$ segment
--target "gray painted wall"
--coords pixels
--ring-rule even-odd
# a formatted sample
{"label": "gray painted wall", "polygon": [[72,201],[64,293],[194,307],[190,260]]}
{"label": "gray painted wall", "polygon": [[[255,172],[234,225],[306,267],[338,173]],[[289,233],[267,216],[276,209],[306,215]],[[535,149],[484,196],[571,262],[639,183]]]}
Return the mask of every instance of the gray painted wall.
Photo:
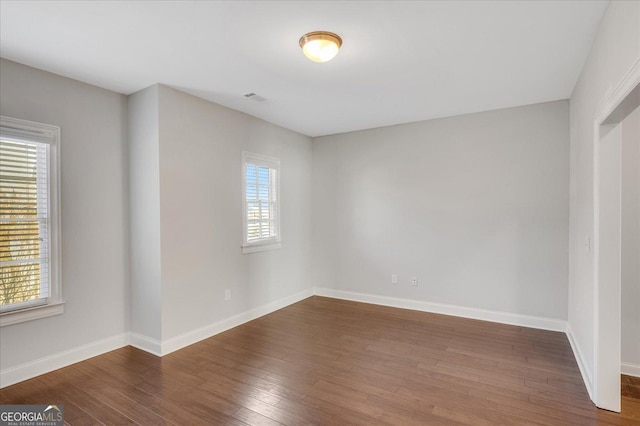
{"label": "gray painted wall", "polygon": [[5,369],[128,332],[128,276],[129,272],[127,148],[126,144],[127,118],[126,97],[112,92],[2,59],[0,63],[0,114],[60,126],[62,246],[62,296],[66,302],[64,314],[0,328],[0,369]]}
{"label": "gray painted wall", "polygon": [[[569,133],[568,122],[568,101],[555,102],[317,138],[313,144],[314,284],[320,287],[560,319],[567,318]],[[411,276],[418,276],[418,287],[410,287],[408,281]],[[391,284],[391,274],[398,274],[399,284]]]}
{"label": "gray painted wall", "polygon": [[594,259],[587,240],[593,242],[594,220],[593,175],[594,155],[593,151],[594,135],[593,128],[594,117],[607,96],[623,78],[625,74],[640,57],[640,2],[612,1],[609,6],[601,24],[587,60],[570,99],[571,158],[570,197],[569,325],[575,338],[579,353],[586,368],[587,379],[591,382],[594,369]]}
{"label": "gray painted wall", "polygon": [[[163,339],[169,339],[240,313],[294,294],[309,288],[312,231],[311,222],[311,163],[312,147],[310,138],[241,113],[164,86],[159,86],[160,136],[160,197],[161,207]],[[282,248],[243,255],[241,251],[242,237],[242,150],[279,158],[281,162],[281,220]],[[231,289],[232,300],[224,302],[224,289]]]}
{"label": "gray painted wall", "polygon": [[[169,323],[160,330],[140,325],[141,333],[168,338],[314,285],[558,318],[566,318],[566,252],[561,241],[566,233],[566,168],[566,148],[560,139],[567,126],[556,121],[567,109],[563,102],[525,107],[322,138],[313,143],[303,136],[167,88],[158,89],[158,120],[160,194],[160,240],[176,246],[161,254],[167,293],[159,298]],[[62,127],[62,199],[63,295],[67,303],[65,315],[0,328],[0,370],[128,332],[130,300],[144,300],[145,293],[129,296],[129,201],[127,129],[127,101],[124,96],[2,59],[0,63],[0,114],[58,125]],[[593,259],[584,242],[593,236],[593,116],[600,102],[640,56],[640,3],[612,1],[570,101],[570,219],[568,319],[586,366],[593,367]],[[289,181],[283,208],[283,249],[241,256],[240,153],[244,148],[283,159],[283,180]],[[194,198],[199,211],[190,212],[181,204]],[[421,279],[417,288],[410,289],[406,280],[415,275]],[[183,282],[192,295],[187,301],[178,294]],[[224,288],[232,289],[233,301],[222,303]],[[399,274],[400,284],[393,288],[389,282],[391,272]],[[211,261],[211,265],[190,269],[194,263]],[[187,200],[185,187],[198,195]],[[210,186],[200,183],[200,178],[215,180]],[[131,318],[131,328],[137,328],[140,318]],[[194,312],[185,308],[196,299]],[[183,215],[194,221],[183,226]],[[203,254],[193,256],[193,246]],[[215,227],[222,219],[225,229]]]}
{"label": "gray painted wall", "polygon": [[[151,311],[151,318],[132,313],[132,331],[163,342],[308,289],[311,251],[311,139],[307,137],[244,114],[161,85],[157,85],[131,96],[132,148],[132,309],[144,312]],[[281,183],[282,249],[243,255],[241,251],[242,237],[242,150],[279,158],[281,162]],[[156,157],[141,159],[142,151],[156,153]],[[224,301],[225,289],[231,290],[232,300]],[[144,253],[148,243],[158,253]],[[148,295],[153,306],[143,306]],[[143,225],[143,229],[134,231],[137,223]]]}

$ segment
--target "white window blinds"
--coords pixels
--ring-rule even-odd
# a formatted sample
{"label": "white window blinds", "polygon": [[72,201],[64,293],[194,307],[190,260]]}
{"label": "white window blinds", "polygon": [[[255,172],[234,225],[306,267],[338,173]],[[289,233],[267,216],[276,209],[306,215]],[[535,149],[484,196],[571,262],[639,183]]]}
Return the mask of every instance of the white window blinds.
{"label": "white window blinds", "polygon": [[279,221],[279,160],[245,152],[243,156],[243,174],[244,186],[243,190],[244,238],[244,247],[279,243],[280,239]]}
{"label": "white window blinds", "polygon": [[2,126],[0,130],[0,313],[47,303],[51,293],[50,261],[51,254],[49,158],[51,145],[47,135],[36,132],[22,131]]}

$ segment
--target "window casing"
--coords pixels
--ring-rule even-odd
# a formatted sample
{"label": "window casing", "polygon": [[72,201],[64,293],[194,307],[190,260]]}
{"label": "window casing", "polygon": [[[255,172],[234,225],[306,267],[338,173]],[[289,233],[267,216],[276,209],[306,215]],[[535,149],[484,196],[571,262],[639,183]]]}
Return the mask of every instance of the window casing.
{"label": "window casing", "polygon": [[243,253],[273,249],[281,247],[280,218],[280,196],[279,191],[280,163],[278,159],[247,152],[243,152],[242,170],[243,182]]}
{"label": "window casing", "polygon": [[0,121],[0,327],[62,313],[63,309],[60,285],[60,262],[59,231],[60,227],[58,163],[60,127],[1,116]]}

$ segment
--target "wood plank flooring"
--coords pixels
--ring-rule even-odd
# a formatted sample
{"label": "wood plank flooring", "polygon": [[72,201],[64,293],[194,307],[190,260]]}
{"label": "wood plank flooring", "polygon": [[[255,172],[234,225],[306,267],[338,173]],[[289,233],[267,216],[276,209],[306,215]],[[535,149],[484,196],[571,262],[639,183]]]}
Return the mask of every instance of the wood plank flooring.
{"label": "wood plank flooring", "polygon": [[176,425],[199,424],[239,425],[344,425],[348,424],[437,425],[461,424],[474,425],[640,425],[640,400],[624,397],[622,415],[597,409],[590,401],[565,334],[338,300],[315,296],[159,359],[129,346],[0,390],[0,404],[44,403],[64,404],[66,423],[74,425],[106,424]]}
{"label": "wood plank flooring", "polygon": [[621,375],[621,381],[622,393],[621,391],[622,396],[630,397],[631,398],[640,399],[640,377],[634,377],[626,375]]}

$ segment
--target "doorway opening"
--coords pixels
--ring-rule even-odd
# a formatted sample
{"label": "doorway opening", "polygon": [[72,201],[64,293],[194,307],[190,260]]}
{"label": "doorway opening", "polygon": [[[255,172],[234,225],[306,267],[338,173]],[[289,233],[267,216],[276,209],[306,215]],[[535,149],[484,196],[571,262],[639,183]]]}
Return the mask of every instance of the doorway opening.
{"label": "doorway opening", "polygon": [[594,349],[595,367],[593,385],[594,401],[598,407],[620,413],[621,405],[621,333],[622,227],[621,217],[622,201],[621,179],[622,161],[622,123],[640,104],[640,61],[637,61],[599,110],[594,123],[594,276],[595,282]]}

